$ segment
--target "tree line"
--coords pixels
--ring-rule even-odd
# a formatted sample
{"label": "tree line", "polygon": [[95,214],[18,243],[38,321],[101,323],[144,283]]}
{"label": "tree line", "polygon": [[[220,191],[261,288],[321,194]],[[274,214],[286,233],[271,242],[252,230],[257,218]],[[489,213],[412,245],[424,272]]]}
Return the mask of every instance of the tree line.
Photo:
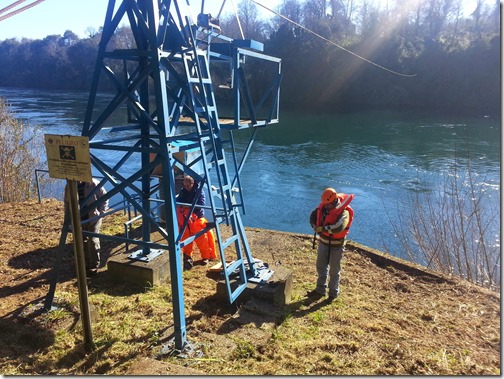
{"label": "tree line", "polygon": [[[465,16],[461,0],[391,0],[385,4],[369,0],[284,0],[269,18],[260,17],[259,8],[253,0],[241,0],[238,7],[238,18],[231,14],[221,16],[220,25],[224,34],[236,38],[250,38],[264,43],[266,53],[282,59],[282,107],[316,111],[370,108],[391,108],[499,113],[501,101],[500,84],[500,1],[477,0],[475,10]],[[61,35],[50,35],[41,40],[11,39],[0,41],[0,86],[60,90],[89,91],[102,30],[89,29],[87,38],[80,38],[70,30]],[[133,46],[129,27],[121,27],[115,32],[114,41],[118,49]]]}

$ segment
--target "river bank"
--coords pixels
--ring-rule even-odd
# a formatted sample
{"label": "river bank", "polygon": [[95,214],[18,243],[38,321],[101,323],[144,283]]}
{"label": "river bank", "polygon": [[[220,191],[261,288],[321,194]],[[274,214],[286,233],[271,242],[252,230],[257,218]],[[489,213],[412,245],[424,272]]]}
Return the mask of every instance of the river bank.
{"label": "river bank", "polygon": [[[216,281],[205,266],[196,265],[192,270],[184,273],[184,290],[188,339],[198,353],[183,359],[159,353],[168,342],[172,325],[171,291],[169,285],[151,288],[139,288],[112,282],[104,266],[89,284],[89,301],[98,312],[92,326],[97,350],[88,354],[82,348],[82,330],[78,317],[78,299],[70,241],[56,291],[56,302],[65,310],[33,318],[25,317],[47,294],[63,216],[63,202],[47,199],[41,202],[11,203],[0,204],[0,244],[2,285],[0,291],[0,373],[4,375],[82,375],[86,374],[135,375],[163,374],[246,375],[500,375],[500,295],[457,278],[437,274],[357,243],[350,243],[344,257],[340,297],[330,305],[323,300],[308,303],[304,293],[314,287],[316,251],[312,247],[311,236],[256,228],[245,228],[254,257],[273,266],[281,265],[293,271],[292,303],[282,307],[254,299],[241,304],[230,305],[219,302],[215,297]],[[106,219],[103,232],[116,233],[121,220]],[[106,257],[112,253],[114,246],[107,242],[103,244]]]}

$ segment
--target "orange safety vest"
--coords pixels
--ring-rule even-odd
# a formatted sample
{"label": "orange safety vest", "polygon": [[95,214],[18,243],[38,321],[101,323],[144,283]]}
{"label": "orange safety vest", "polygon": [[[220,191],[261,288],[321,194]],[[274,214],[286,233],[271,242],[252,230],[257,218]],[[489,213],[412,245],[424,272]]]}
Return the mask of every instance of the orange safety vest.
{"label": "orange safety vest", "polygon": [[325,230],[320,233],[321,237],[325,237],[325,239],[332,240],[337,240],[344,239],[348,233],[353,220],[354,212],[352,208],[348,204],[352,201],[355,196],[354,194],[347,195],[347,194],[340,193],[338,196],[339,202],[336,208],[330,210],[323,220],[323,212],[324,206],[322,203],[318,205],[317,212],[317,226],[323,226],[332,225],[336,224],[343,211],[346,210],[349,212],[349,220],[347,225],[345,229],[340,232],[335,234],[331,234]]}

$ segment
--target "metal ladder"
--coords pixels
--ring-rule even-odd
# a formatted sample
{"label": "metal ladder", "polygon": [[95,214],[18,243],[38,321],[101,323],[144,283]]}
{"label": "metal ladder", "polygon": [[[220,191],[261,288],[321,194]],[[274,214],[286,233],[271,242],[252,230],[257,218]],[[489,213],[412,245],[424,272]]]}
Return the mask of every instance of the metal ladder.
{"label": "metal ladder", "polygon": [[[210,194],[210,205],[215,224],[216,237],[223,268],[223,275],[225,279],[229,299],[232,304],[247,287],[248,278],[256,276],[255,262],[252,257],[240,215],[238,205],[236,203],[226,161],[218,115],[209,67],[209,61],[205,50],[191,49],[183,53],[183,60],[193,109],[204,173],[204,181]],[[234,245],[237,258],[231,263],[226,265],[226,249]],[[220,225],[224,221],[231,226],[232,235],[224,241]],[[211,168],[215,168],[215,176],[218,183],[218,188],[211,185]]]}

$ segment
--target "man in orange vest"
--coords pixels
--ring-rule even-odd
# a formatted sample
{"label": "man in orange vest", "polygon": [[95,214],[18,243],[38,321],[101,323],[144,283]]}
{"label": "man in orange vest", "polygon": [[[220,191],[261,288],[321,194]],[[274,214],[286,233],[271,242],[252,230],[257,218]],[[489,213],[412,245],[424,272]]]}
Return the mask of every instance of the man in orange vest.
{"label": "man in orange vest", "polygon": [[[183,181],[183,187],[177,196],[177,202],[186,204],[177,206],[177,216],[179,228],[182,228],[187,218],[188,221],[181,240],[184,240],[206,228],[208,222],[204,215],[204,209],[200,207],[195,207],[193,213],[189,213],[191,204],[192,204],[197,195],[196,205],[205,206],[205,196],[200,184],[194,181],[191,176],[185,175]],[[194,240],[200,251],[202,262],[205,265],[216,258],[214,234],[210,229]],[[193,241],[182,248],[183,252],[183,258],[184,270],[189,270],[193,267],[194,263],[192,259]]]}
{"label": "man in orange vest", "polygon": [[308,297],[318,299],[326,295],[326,288],[328,291],[328,301],[332,303],[338,296],[340,291],[339,287],[342,255],[345,249],[346,238],[353,220],[354,213],[349,204],[353,199],[355,195],[338,194],[333,188],[328,188],[323,191],[320,205],[310,214],[310,223],[316,234],[319,242],[318,247],[316,265],[318,278],[317,279],[316,288],[308,293]]}

